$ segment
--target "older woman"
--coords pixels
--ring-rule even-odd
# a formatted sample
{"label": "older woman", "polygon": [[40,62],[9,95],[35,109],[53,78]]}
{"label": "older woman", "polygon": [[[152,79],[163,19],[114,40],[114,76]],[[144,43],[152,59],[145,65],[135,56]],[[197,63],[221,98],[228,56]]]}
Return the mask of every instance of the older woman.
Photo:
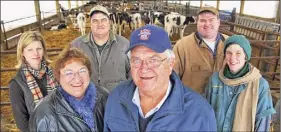
{"label": "older woman", "polygon": [[10,82],[10,99],[12,107],[13,114],[16,122],[17,127],[22,131],[29,131],[28,124],[29,118],[36,104],[44,97],[56,88],[57,84],[53,75],[52,71],[47,65],[50,61],[47,56],[46,47],[45,41],[40,33],[36,31],[27,31],[22,34],[18,43],[17,48],[17,63],[16,67],[18,71],[16,75]]}
{"label": "older woman", "polygon": [[268,131],[270,125],[271,116],[275,111],[273,107],[271,94],[268,82],[261,76],[260,71],[249,63],[251,56],[251,47],[249,42],[244,36],[240,35],[233,35],[226,40],[224,49],[225,59],[224,58],[225,65],[223,69],[218,72],[213,74],[209,80],[206,90],[206,95],[207,99],[214,109],[216,117],[218,131]]}
{"label": "older woman", "polygon": [[67,48],[59,57],[55,63],[54,72],[56,79],[60,82],[61,86],[52,94],[43,99],[36,108],[33,113],[30,120],[30,131],[103,131],[103,123],[104,107],[107,99],[108,93],[104,88],[96,86],[90,81],[91,71],[91,64],[89,58],[82,52],[75,48]]}

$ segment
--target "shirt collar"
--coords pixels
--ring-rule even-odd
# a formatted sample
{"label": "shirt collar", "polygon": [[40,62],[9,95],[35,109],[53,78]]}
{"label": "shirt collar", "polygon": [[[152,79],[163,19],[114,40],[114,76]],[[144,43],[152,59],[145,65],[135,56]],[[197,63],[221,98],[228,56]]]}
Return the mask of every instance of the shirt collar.
{"label": "shirt collar", "polygon": [[[199,41],[199,43],[197,44],[201,45],[202,43],[203,42],[204,42],[202,35],[197,31],[195,34],[196,37]],[[215,44],[216,44],[222,39],[220,33],[217,33]]]}
{"label": "shirt collar", "polygon": [[144,118],[146,118],[150,116],[159,110],[160,108],[164,103],[171,91],[171,83],[169,80],[169,84],[165,95],[157,105],[152,109],[144,116],[142,111],[140,103],[140,99],[138,87],[137,86],[134,92],[133,99],[132,97],[132,102],[136,105],[137,105],[139,112],[140,115]]}

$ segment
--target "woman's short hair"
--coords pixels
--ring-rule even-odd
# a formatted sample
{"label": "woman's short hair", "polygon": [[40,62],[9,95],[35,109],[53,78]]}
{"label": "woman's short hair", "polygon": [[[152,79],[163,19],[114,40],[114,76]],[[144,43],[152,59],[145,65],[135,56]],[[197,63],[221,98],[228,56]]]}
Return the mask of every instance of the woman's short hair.
{"label": "woman's short hair", "polygon": [[53,65],[53,69],[54,75],[57,81],[61,80],[60,79],[60,70],[64,68],[66,65],[71,63],[72,62],[80,62],[87,67],[89,72],[89,76],[91,76],[92,72],[90,59],[80,50],[77,48],[67,46],[64,50],[63,50],[56,60]]}
{"label": "woman's short hair", "polygon": [[43,57],[42,59],[46,61],[47,65],[48,64],[51,62],[48,57],[47,55],[46,44],[46,43],[42,35],[39,31],[27,31],[23,33],[20,38],[18,42],[17,49],[17,65],[15,66],[18,70],[20,68],[23,63],[24,63],[25,59],[23,55],[23,52],[24,48],[25,48],[30,44],[35,41],[40,41],[42,43],[43,51],[44,51],[43,53]]}

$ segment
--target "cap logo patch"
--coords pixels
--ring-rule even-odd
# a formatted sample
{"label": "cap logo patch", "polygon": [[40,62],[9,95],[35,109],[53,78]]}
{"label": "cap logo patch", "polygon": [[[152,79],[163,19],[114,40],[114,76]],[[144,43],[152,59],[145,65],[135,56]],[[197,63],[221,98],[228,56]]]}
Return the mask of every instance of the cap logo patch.
{"label": "cap logo patch", "polygon": [[150,30],[146,29],[140,30],[140,33],[137,35],[140,36],[140,40],[148,40],[150,35],[151,35]]}

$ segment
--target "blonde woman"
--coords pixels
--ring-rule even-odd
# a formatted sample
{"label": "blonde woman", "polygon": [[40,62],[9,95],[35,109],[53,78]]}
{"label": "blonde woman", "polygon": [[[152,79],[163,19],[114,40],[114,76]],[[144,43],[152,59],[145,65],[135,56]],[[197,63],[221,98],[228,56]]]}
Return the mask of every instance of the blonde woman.
{"label": "blonde woman", "polygon": [[10,99],[12,107],[13,114],[16,122],[17,127],[22,131],[29,131],[28,124],[30,116],[35,106],[41,99],[47,95],[56,88],[58,84],[55,80],[52,70],[46,65],[50,63],[50,61],[47,56],[46,48],[46,44],[44,38],[39,32],[35,31],[27,31],[22,34],[18,43],[17,50],[17,63],[16,67],[18,70],[16,75],[10,82]]}

